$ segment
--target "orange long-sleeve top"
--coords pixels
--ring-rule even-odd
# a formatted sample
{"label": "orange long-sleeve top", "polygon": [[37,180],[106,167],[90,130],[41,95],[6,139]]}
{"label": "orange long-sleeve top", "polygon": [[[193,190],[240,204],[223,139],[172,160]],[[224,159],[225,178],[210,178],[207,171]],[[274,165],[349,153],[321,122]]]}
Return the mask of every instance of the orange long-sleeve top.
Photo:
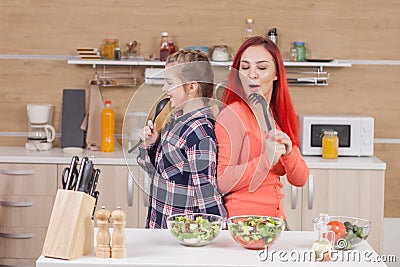
{"label": "orange long-sleeve top", "polygon": [[219,115],[215,126],[215,130],[218,146],[217,182],[219,191],[224,195],[224,202],[229,217],[240,215],[259,215],[279,217],[285,218],[281,199],[285,196],[280,192],[283,185],[280,180],[280,176],[286,175],[290,184],[300,187],[305,185],[308,178],[309,172],[308,168],[302,157],[298,147],[293,145],[291,153],[280,158],[278,162],[270,168],[267,156],[262,152],[265,148],[265,136],[260,129],[256,121],[251,117],[253,116],[243,103],[238,102],[234,102],[222,110]]}

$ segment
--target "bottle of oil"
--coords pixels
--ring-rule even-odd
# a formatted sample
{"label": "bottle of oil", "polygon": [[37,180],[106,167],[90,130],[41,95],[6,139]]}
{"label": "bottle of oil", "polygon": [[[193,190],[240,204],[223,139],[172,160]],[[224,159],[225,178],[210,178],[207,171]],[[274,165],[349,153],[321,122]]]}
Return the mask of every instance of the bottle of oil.
{"label": "bottle of oil", "polygon": [[105,106],[102,112],[101,121],[102,136],[101,143],[101,151],[104,152],[113,152],[114,150],[114,138],[115,120],[115,116],[114,111],[111,106],[111,102],[110,100],[106,100],[105,102]]}
{"label": "bottle of oil", "polygon": [[247,18],[244,30],[243,39],[242,41],[245,41],[250,38],[255,36],[254,30],[254,26],[255,22],[252,18]]}
{"label": "bottle of oil", "polygon": [[329,216],[326,214],[320,214],[320,216],[313,220],[315,234],[317,235],[317,239],[313,242],[312,249],[314,253],[315,261],[330,261],[331,257],[331,253],[333,249],[333,243],[335,239],[335,235],[334,232],[328,230],[327,224],[329,221]]}

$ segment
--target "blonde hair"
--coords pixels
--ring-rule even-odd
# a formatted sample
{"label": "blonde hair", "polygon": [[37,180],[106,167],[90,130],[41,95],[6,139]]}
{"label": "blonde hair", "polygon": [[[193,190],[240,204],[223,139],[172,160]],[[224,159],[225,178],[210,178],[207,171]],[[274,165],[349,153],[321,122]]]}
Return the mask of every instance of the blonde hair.
{"label": "blonde hair", "polygon": [[[201,89],[200,96],[203,97],[211,98],[213,94],[214,82],[214,76],[211,65],[208,58],[205,54],[198,50],[181,50],[169,56],[166,61],[166,65],[170,64],[177,65],[182,65],[178,75],[184,83],[195,81],[199,83]],[[184,64],[189,63],[191,64]]]}

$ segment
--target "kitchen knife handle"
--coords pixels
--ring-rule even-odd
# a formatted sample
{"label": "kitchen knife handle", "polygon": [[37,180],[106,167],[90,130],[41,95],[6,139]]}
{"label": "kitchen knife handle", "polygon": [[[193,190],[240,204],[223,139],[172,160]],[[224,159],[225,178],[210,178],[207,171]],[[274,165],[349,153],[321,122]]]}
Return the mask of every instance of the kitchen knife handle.
{"label": "kitchen knife handle", "polygon": [[75,188],[72,190],[76,190],[78,189],[81,182],[83,173],[85,168],[85,166],[88,162],[88,158],[87,157],[83,157],[82,160],[79,172],[77,179]]}
{"label": "kitchen knife handle", "polygon": [[93,175],[92,182],[90,188],[89,194],[94,197],[95,197],[96,188],[98,183],[98,179],[101,171],[99,170],[101,169],[95,169]]}
{"label": "kitchen knife handle", "polygon": [[95,191],[94,193],[93,191],[93,196],[95,199],[94,209],[93,210],[91,219],[94,220],[94,217],[97,206],[99,194],[99,191]]}
{"label": "kitchen knife handle", "polygon": [[[79,162],[79,157],[77,156],[73,156],[71,160],[71,161],[67,178],[66,183],[66,185],[64,189],[66,189],[68,190],[73,187],[73,184],[70,184],[74,182],[75,169],[76,169]],[[63,177],[64,175],[64,170],[63,172]]]}
{"label": "kitchen knife handle", "polygon": [[80,183],[76,186],[78,186],[77,191],[81,191],[87,193],[89,193],[89,184],[93,174],[93,163],[90,159],[85,165],[81,176]]}

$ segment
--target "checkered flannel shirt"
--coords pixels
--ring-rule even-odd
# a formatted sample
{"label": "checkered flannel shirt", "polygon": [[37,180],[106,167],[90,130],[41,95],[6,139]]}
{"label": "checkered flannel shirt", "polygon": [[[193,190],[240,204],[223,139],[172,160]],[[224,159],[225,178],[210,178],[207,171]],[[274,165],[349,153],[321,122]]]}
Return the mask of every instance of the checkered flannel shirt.
{"label": "checkered flannel shirt", "polygon": [[146,228],[167,228],[167,216],[182,213],[194,213],[199,212],[219,215],[226,219],[227,213],[223,204],[222,195],[217,191],[216,178],[216,159],[217,147],[213,124],[214,118],[210,107],[206,107],[183,115],[181,111],[171,115],[171,120],[164,126],[161,136],[160,142],[157,147],[154,161],[151,156],[153,147],[139,147],[138,164],[152,177],[150,189],[148,214],[146,224]]}

